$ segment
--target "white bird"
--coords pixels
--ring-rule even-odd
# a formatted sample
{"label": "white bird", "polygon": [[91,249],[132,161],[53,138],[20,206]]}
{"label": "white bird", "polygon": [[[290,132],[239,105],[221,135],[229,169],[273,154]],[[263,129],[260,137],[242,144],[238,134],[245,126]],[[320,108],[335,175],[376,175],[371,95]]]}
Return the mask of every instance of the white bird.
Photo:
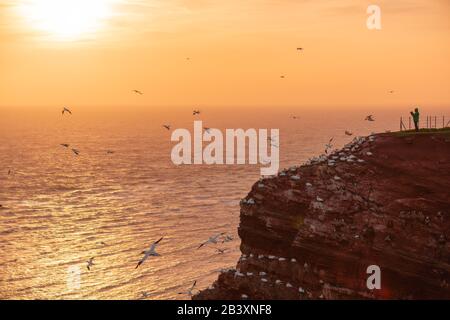
{"label": "white bird", "polygon": [[278,136],[274,136],[272,137],[268,137],[267,140],[270,144],[270,145],[275,147],[278,148],[279,146],[279,140]]}
{"label": "white bird", "polygon": [[158,244],[164,237],[161,237],[158,241],[154,242],[147,251],[144,251],[140,254],[144,254],[144,257],[140,260],[135,268],[136,269],[151,256],[161,256],[155,250]]}
{"label": "white bird", "polygon": [[334,139],[335,138],[331,138],[327,144],[325,145],[326,149],[325,147],[325,153],[329,153],[327,152],[333,147],[332,142]]}
{"label": "white bird", "polygon": [[94,257],[90,258],[87,262],[87,268],[90,272],[92,266],[95,265],[93,261],[94,259]]}
{"label": "white bird", "polygon": [[204,246],[211,243],[212,244],[217,244],[219,237],[220,237],[226,233],[221,233],[214,236],[211,236],[208,240],[199,245],[200,246],[196,249],[199,249]]}
{"label": "white bird", "polygon": [[72,113],[67,107],[63,107],[62,114],[63,116],[66,112],[69,113],[71,116],[72,114]]}
{"label": "white bird", "polygon": [[193,285],[185,292],[181,292],[177,294],[185,294],[189,296],[192,296],[193,295],[193,291],[196,285],[196,282],[198,281],[194,281]]}
{"label": "white bird", "polygon": [[367,121],[375,121],[373,117],[373,115],[369,115],[364,119]]}
{"label": "white bird", "polygon": [[146,299],[146,298],[150,297],[151,294],[148,292],[145,291],[141,292],[141,294],[142,298]]}

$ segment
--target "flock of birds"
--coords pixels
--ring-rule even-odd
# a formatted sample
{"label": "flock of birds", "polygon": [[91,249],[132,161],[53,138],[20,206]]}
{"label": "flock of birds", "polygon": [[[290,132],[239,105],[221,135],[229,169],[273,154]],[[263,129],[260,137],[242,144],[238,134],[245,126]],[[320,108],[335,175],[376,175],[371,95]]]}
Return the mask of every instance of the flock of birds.
{"label": "flock of birds", "polygon": [[[164,236],[151,244],[148,250],[140,252],[143,256],[138,262],[135,269],[137,269],[146,261],[151,257],[158,257],[161,255],[156,250],[157,247],[164,238]],[[233,237],[223,232],[212,236],[198,246],[197,250],[210,244],[217,244],[221,239],[223,243],[233,241]],[[80,155],[80,151],[76,148],[71,147],[68,143],[62,143],[61,146],[72,151],[75,156]],[[195,280],[191,287],[189,287],[187,291],[178,293],[189,296],[192,296],[197,283]],[[87,270],[90,271],[96,265],[94,262],[95,257],[91,257],[86,263]],[[62,110],[62,116],[69,115],[71,116],[73,113],[68,107],[64,106]],[[333,137],[332,137],[326,145],[325,153],[328,153],[332,148]],[[277,139],[275,139],[269,137],[268,142],[273,146],[278,148],[279,147]],[[143,299],[150,297],[151,293],[147,292],[142,292],[141,294]],[[201,114],[200,110],[196,109],[192,111],[192,116],[197,116]],[[216,248],[216,252],[219,254],[224,254],[227,249]],[[142,91],[135,89],[131,91],[137,95],[145,95]],[[171,129],[171,124],[163,124],[162,127],[170,132]],[[373,115],[369,115],[364,119],[371,122],[375,120]],[[298,120],[300,118],[294,114],[289,117],[294,120]],[[353,136],[352,132],[346,130],[344,135]],[[211,128],[205,126],[204,131],[210,133]],[[113,150],[106,150],[107,154],[114,154]],[[299,46],[296,51],[302,51],[305,49]],[[12,170],[8,170],[8,175],[12,174]],[[286,75],[281,75],[280,78],[284,79]],[[395,93],[392,90],[388,93]],[[0,208],[4,208],[3,207],[0,203]],[[190,57],[185,59],[190,60]]]}
{"label": "flock of birds", "polygon": [[[165,237],[162,237],[156,241],[152,243],[148,250],[142,251],[143,256],[141,260],[136,265],[135,269],[139,268],[145,261],[151,257],[158,257],[161,255],[156,252],[156,248],[159,244]],[[224,232],[217,234],[210,237],[205,241],[198,246],[197,250],[209,244],[218,244],[222,237],[222,243],[230,242],[234,240],[232,236],[228,235]],[[196,279],[193,284],[187,291],[183,292],[177,293],[181,295],[186,295],[190,297],[194,294],[194,289],[197,283]],[[151,293],[145,291],[140,293],[143,299],[150,297]],[[93,264],[93,257],[87,261],[87,268],[89,271]],[[226,249],[221,248],[217,248],[216,250],[218,254],[225,254]]]}
{"label": "flock of birds", "polygon": [[[148,249],[141,252],[143,256],[138,262],[135,269],[137,269],[146,261],[151,257],[158,257],[161,255],[156,250],[157,247],[164,238],[162,237],[151,244]],[[212,236],[198,246],[197,250],[210,244],[217,244],[222,237],[222,243],[228,242],[233,240],[233,237],[223,232]],[[180,292],[177,294],[192,296],[197,283],[195,280],[193,284],[186,292]],[[267,139],[270,145],[278,148],[279,146],[277,137],[268,137]],[[325,153],[328,154],[333,147],[332,141],[333,143],[334,138],[331,138],[325,146]],[[91,257],[86,263],[86,268],[90,271],[95,264],[94,261],[95,257]],[[63,107],[62,113],[63,117],[66,113],[72,115],[72,111],[66,107]],[[141,296],[144,300],[152,295],[148,292],[141,292]],[[365,121],[373,122],[375,120],[373,115],[369,115],[365,117]],[[219,254],[224,254],[227,249],[216,248],[216,252]],[[197,109],[192,112],[193,117],[201,114],[200,110]],[[78,156],[80,153],[79,149],[71,148],[72,152]],[[172,129],[170,124],[164,124],[162,127],[168,130]],[[143,92],[138,90],[133,90],[133,92],[139,95],[143,95]],[[346,130],[344,135],[353,136],[352,132]],[[290,119],[298,120],[299,116],[291,115]],[[66,148],[70,148],[69,144],[64,143],[60,145]],[[204,130],[208,132],[212,129],[205,126]],[[108,150],[107,153],[115,153],[112,151]]]}
{"label": "flock of birds", "polygon": [[[157,247],[164,238],[162,237],[156,241],[152,243],[148,249],[141,252],[143,256],[137,263],[135,269],[137,269],[146,261],[151,257],[157,257],[161,256],[156,250]],[[210,244],[226,243],[235,240],[232,236],[224,232],[217,234],[210,237],[205,241],[200,244],[197,248],[197,250],[201,248]],[[75,148],[71,148],[70,144],[65,143],[61,143],[60,146],[71,150],[76,157],[80,154],[79,150]],[[91,271],[96,264],[94,263],[95,257],[91,257],[86,263],[86,270]],[[191,287],[187,291],[178,293],[184,295],[191,296],[194,294],[194,290],[197,283],[196,280]],[[68,107],[64,106],[62,110],[62,116],[69,115],[73,115],[72,111]],[[151,293],[147,292],[141,292],[141,297],[145,299],[151,296]],[[224,248],[216,248],[217,254],[224,254],[227,250]],[[196,116],[201,114],[201,110],[193,110],[192,114]],[[134,93],[141,95],[143,95],[143,92],[138,90],[133,90]],[[168,125],[163,125],[164,129],[170,130],[172,126]],[[204,130],[208,132],[212,129],[205,126]],[[105,151],[109,154],[113,154],[115,152],[111,150]],[[10,168],[8,171],[8,175],[14,174]],[[105,241],[100,243],[103,245],[106,245]],[[3,209],[3,205],[0,204],[0,209]]]}

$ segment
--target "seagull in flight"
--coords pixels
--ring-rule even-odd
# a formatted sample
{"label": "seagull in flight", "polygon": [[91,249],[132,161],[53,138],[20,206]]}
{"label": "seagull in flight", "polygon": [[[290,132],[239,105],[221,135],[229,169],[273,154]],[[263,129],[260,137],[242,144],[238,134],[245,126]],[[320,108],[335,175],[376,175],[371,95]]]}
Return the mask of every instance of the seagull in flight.
{"label": "seagull in flight", "polygon": [[280,76],[281,79],[285,79],[285,76],[283,75]]}
{"label": "seagull in flight", "polygon": [[62,146],[66,148],[67,148],[71,145],[67,144],[59,144]]}
{"label": "seagull in flight", "polygon": [[233,237],[229,235],[226,235],[223,240],[222,243],[224,243],[228,242],[233,241]]}
{"label": "seagull in flight", "polygon": [[142,254],[144,254],[144,257],[140,260],[135,268],[136,269],[151,256],[159,256],[161,255],[157,253],[155,249],[159,243],[164,237],[161,237],[160,239],[153,243],[147,251],[143,251]]}
{"label": "seagull in flight", "polygon": [[193,291],[196,285],[197,281],[194,281],[193,285],[185,292],[181,292],[178,294],[185,294],[189,296],[192,296],[193,295]]}
{"label": "seagull in flight", "polygon": [[347,136],[352,136],[353,134],[353,133],[346,130],[345,133]]}
{"label": "seagull in flight", "polygon": [[67,107],[63,107],[62,114],[63,116],[66,112],[69,113],[71,116],[72,114],[72,113]]}
{"label": "seagull in flight", "polygon": [[139,95],[143,95],[143,92],[140,91],[135,89],[134,91],[133,89],[133,92]]}
{"label": "seagull in flight", "polygon": [[145,299],[149,297],[150,297],[151,294],[148,292],[144,291],[140,293],[142,294],[141,295],[143,299]]}
{"label": "seagull in flight", "polygon": [[172,129],[171,128],[171,126],[169,125],[163,125],[164,128],[168,130]]}
{"label": "seagull in flight", "polygon": [[71,149],[73,153],[77,156],[79,155],[80,151],[76,149],[73,148]]}
{"label": "seagull in flight", "polygon": [[303,51],[303,48],[302,47],[298,47],[297,50],[298,51]]}
{"label": "seagull in flight", "polygon": [[375,121],[375,118],[374,120],[373,115],[369,115],[364,119],[367,121]]}
{"label": "seagull in flight", "polygon": [[325,153],[329,153],[327,152],[333,147],[332,142],[334,139],[335,138],[331,138],[327,144],[325,145],[326,149],[325,148]]}
{"label": "seagull in flight", "polygon": [[[275,139],[276,138],[279,136],[274,136],[276,137],[271,138],[273,137],[268,137],[267,140],[270,144],[270,145],[275,147],[277,148],[279,147],[279,143],[278,139]],[[275,140],[275,142],[273,141]]]}
{"label": "seagull in flight", "polygon": [[194,117],[196,115],[199,115],[201,113],[200,110],[194,110],[193,113]]}
{"label": "seagull in flight", "polygon": [[91,258],[87,261],[87,268],[90,272],[92,266],[95,265],[93,261],[94,259],[93,257]]}
{"label": "seagull in flight", "polygon": [[199,245],[200,246],[196,249],[199,249],[204,246],[211,243],[212,244],[217,244],[219,237],[220,237],[225,234],[224,232],[219,234],[218,234],[214,236],[212,236],[206,241]]}

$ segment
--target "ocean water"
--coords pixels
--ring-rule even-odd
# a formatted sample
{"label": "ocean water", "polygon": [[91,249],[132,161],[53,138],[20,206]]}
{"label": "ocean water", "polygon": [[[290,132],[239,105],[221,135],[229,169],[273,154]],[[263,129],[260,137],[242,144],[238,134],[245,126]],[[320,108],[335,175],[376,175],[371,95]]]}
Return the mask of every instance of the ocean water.
{"label": "ocean water", "polygon": [[[271,109],[267,110],[207,110],[195,119],[188,107],[175,110],[146,112],[127,109],[96,112],[86,109],[72,108],[73,116],[62,116],[59,109],[46,108],[44,113],[36,108],[22,109],[0,109],[0,212],[0,299],[143,299],[142,292],[148,292],[146,299],[186,299],[190,297],[178,293],[188,289],[196,279],[198,290],[208,287],[216,278],[220,269],[234,267],[240,254],[237,232],[239,221],[239,202],[260,177],[260,165],[209,166],[205,165],[177,166],[170,161],[171,148],[170,133],[161,126],[168,122],[175,128],[193,129],[193,119],[204,120],[204,126],[222,128],[280,128],[280,168],[301,164],[310,157],[319,155],[330,138],[334,136],[334,146],[340,147],[353,138],[345,135],[344,130],[351,130],[355,136],[398,129],[400,115],[407,115],[409,110],[387,110],[377,113],[364,110],[334,112],[330,110],[311,110],[307,111]],[[149,258],[140,268],[134,269],[144,250],[159,237],[164,237],[157,250],[162,256]],[[206,238],[223,231],[234,237],[234,241],[197,248]],[[60,143],[67,143],[81,152],[77,157]],[[371,112],[377,120],[370,123],[362,119]],[[86,261],[93,256],[95,264],[89,272]],[[225,254],[218,254],[216,248],[226,248]],[[429,114],[442,115],[438,109]],[[298,120],[290,119],[293,114],[299,116]]]}

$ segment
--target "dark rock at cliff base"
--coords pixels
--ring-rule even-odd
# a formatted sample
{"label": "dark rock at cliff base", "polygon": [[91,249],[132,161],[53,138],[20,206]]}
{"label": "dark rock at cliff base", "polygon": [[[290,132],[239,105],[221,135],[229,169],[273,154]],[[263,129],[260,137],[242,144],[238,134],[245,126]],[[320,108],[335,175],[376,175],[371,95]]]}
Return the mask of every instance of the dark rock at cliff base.
{"label": "dark rock at cliff base", "polygon": [[[224,271],[210,288],[197,294],[194,299],[437,299],[450,299],[450,156],[449,131],[414,134],[397,133],[381,134],[356,139],[341,150],[313,159],[304,165],[282,171],[278,176],[259,180],[241,203],[241,219],[239,229],[242,255],[234,270]],[[380,266],[381,274],[381,289],[367,289],[367,268],[372,265]]]}

